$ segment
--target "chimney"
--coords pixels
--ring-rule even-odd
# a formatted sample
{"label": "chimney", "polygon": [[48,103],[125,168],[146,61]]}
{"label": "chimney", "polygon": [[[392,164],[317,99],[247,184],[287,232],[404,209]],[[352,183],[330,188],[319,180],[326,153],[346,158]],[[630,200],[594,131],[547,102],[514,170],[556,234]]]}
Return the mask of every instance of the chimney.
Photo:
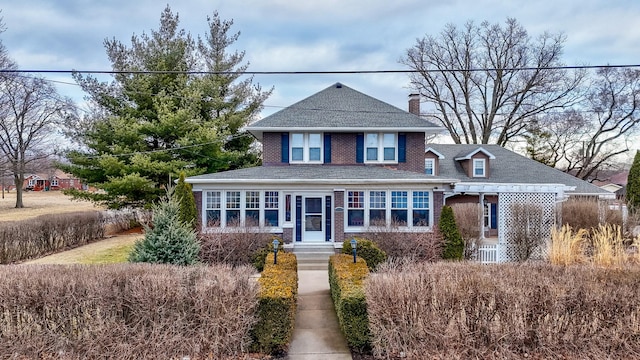
{"label": "chimney", "polygon": [[416,93],[413,93],[409,95],[409,99],[408,103],[409,113],[419,116],[420,116],[420,95]]}

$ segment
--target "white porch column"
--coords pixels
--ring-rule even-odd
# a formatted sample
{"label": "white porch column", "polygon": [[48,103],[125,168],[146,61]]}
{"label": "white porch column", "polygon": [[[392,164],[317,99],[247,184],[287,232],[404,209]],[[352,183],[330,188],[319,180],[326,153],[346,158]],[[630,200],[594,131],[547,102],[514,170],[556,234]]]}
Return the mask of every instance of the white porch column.
{"label": "white porch column", "polygon": [[484,226],[484,193],[480,192],[482,193],[479,193],[479,210],[480,215],[479,219],[480,219],[479,223],[480,231],[480,240],[484,240],[485,239]]}

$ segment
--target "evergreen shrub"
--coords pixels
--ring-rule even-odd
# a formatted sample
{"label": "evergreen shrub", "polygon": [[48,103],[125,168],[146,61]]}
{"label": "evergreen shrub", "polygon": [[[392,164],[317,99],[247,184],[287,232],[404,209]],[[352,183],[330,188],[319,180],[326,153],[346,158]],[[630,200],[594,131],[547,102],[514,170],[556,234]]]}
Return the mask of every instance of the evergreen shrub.
{"label": "evergreen shrub", "polygon": [[[379,264],[384,262],[387,258],[386,253],[382,250],[374,243],[367,239],[359,237],[354,238],[357,242],[356,251],[356,255],[364,259],[370,271],[375,271]],[[353,249],[352,248],[350,241],[344,241],[342,251],[343,254],[352,254]]]}
{"label": "evergreen shrub", "polygon": [[444,240],[443,259],[462,260],[464,257],[464,249],[465,245],[456,224],[454,213],[450,206],[443,206],[440,219],[438,226]]}

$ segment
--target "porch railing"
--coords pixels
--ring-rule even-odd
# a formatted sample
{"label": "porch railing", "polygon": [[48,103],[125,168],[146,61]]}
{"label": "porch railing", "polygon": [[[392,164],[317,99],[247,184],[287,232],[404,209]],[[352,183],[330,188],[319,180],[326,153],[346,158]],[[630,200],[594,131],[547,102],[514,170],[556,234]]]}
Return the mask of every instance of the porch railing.
{"label": "porch railing", "polygon": [[492,263],[497,263],[497,244],[482,244],[484,245],[479,245],[477,255],[477,260],[481,263],[485,264]]}

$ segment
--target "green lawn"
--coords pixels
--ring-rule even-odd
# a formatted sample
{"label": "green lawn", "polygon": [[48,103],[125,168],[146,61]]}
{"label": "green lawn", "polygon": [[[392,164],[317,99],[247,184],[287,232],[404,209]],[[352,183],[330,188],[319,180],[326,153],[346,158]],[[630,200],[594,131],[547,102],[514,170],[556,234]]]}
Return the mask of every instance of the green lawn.
{"label": "green lawn", "polygon": [[128,257],[133,248],[134,244],[123,245],[114,247],[106,250],[100,251],[94,254],[85,257],[79,260],[79,263],[86,264],[105,264],[122,263],[127,262]]}

